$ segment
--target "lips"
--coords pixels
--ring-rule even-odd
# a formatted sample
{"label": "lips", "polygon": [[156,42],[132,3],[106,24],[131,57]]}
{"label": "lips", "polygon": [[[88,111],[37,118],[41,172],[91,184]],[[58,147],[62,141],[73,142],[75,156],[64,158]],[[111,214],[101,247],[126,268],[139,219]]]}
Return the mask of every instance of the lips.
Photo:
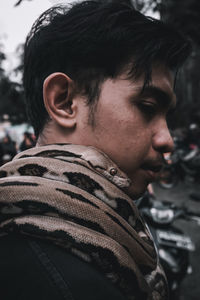
{"label": "lips", "polygon": [[162,167],[162,165],[158,164],[160,165],[150,166],[146,169],[156,173],[160,172],[160,171]]}
{"label": "lips", "polygon": [[153,163],[149,164],[151,163],[146,164],[141,167],[145,172],[147,174],[149,181],[155,181],[157,179],[158,175],[158,174],[160,171],[162,167],[162,165],[159,161],[159,163]]}
{"label": "lips", "polygon": [[142,166],[142,169],[151,171],[157,173],[158,171],[159,173],[162,167],[162,164],[160,163],[158,164],[146,164]]}

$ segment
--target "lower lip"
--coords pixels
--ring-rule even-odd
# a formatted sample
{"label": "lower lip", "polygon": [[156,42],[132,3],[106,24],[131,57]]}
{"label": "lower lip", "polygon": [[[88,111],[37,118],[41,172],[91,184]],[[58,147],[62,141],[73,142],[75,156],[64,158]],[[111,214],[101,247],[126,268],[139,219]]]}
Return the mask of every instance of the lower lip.
{"label": "lower lip", "polygon": [[152,182],[152,181],[156,181],[158,176],[158,172],[156,172],[149,170],[145,170],[146,175],[147,173],[148,180]]}

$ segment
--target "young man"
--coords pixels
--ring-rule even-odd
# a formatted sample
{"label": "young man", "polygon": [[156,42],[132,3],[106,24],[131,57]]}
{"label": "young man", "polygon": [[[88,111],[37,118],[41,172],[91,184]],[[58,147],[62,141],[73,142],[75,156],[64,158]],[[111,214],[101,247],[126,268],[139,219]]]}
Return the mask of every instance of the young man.
{"label": "young man", "polygon": [[29,116],[38,138],[37,146],[17,155],[12,162],[7,164],[0,169],[1,181],[0,256],[1,267],[0,290],[2,299],[96,299],[167,299],[167,284],[162,270],[159,264],[154,244],[134,204],[134,200],[143,194],[148,184],[154,180],[161,167],[163,154],[172,150],[173,144],[166,122],[167,113],[175,107],[174,82],[176,71],[189,54],[189,45],[181,35],[160,21],[145,17],[125,1],[84,1],[69,8],[65,6],[55,7],[44,13],[33,26],[25,44],[24,82]]}

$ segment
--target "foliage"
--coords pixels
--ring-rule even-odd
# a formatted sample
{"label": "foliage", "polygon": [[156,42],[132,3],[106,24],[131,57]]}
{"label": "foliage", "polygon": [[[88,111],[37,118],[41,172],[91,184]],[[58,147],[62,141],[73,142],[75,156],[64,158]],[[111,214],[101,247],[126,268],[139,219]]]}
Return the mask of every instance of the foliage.
{"label": "foliage", "polygon": [[24,44],[19,44],[16,49],[16,55],[18,59],[19,63],[15,69],[14,70],[15,75],[19,75],[18,74],[22,75],[24,66],[23,64],[24,56]]}
{"label": "foliage", "polygon": [[163,18],[173,24],[180,30],[197,44],[200,45],[200,21],[199,17],[200,13],[200,4],[199,0],[181,1],[182,2],[173,0],[170,1],[168,0],[168,4],[166,7],[166,2],[163,1],[163,3],[160,7],[161,18],[163,15]]}
{"label": "foliage", "polygon": [[11,122],[14,123],[20,123],[26,121],[24,105],[24,96],[23,91],[20,85],[20,84],[10,81],[8,77],[4,76],[5,77],[1,78],[0,85],[0,105],[1,119],[2,117],[2,120],[4,115],[8,115]]}
{"label": "foliage", "polygon": [[0,43],[0,80],[4,75],[4,70],[2,66],[3,61],[6,59],[5,53],[4,55],[2,48],[3,48],[3,47],[2,43],[1,45]]}
{"label": "foliage", "polygon": [[200,12],[200,0],[184,0],[180,1],[174,0],[133,0],[137,8],[144,13],[147,13],[148,10],[152,10],[154,12],[159,12],[162,19],[169,22],[174,25],[197,44],[200,44],[200,18],[199,20]]}
{"label": "foliage", "polygon": [[2,64],[6,57],[2,50],[0,50],[0,119],[3,120],[4,116],[4,115],[8,115],[11,122],[15,124],[24,122],[26,121],[26,117],[24,101],[24,94],[22,86],[22,84],[11,81],[8,76],[5,72],[3,67]]}

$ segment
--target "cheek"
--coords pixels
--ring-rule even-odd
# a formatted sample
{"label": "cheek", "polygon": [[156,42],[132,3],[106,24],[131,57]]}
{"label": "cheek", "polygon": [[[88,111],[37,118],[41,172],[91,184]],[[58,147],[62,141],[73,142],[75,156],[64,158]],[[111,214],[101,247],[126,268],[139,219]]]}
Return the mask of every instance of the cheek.
{"label": "cheek", "polygon": [[[143,132],[136,131],[129,143],[127,144],[126,151],[128,155],[127,164],[128,167],[131,167],[131,164],[137,168],[139,166],[143,163],[144,159],[145,159],[148,157],[151,150],[151,135],[146,132],[146,134],[143,130]],[[129,162],[129,166],[128,164]]]}

